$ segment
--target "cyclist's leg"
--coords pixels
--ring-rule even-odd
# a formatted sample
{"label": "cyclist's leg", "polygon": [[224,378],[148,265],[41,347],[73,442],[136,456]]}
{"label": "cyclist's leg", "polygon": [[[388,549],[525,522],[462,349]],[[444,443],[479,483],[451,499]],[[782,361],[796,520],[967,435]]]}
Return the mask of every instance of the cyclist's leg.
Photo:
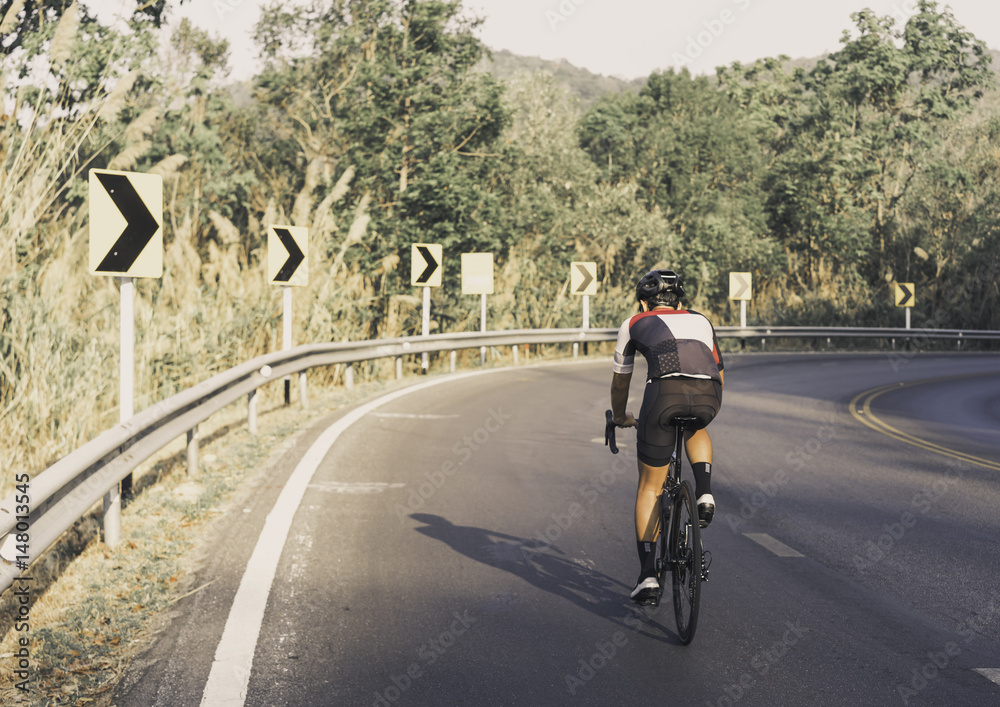
{"label": "cyclist's leg", "polygon": [[635,529],[637,542],[655,542],[658,529],[658,519],[659,515],[658,498],[666,478],[668,466],[652,466],[640,460],[638,464],[639,478],[635,508]]}
{"label": "cyclist's leg", "polygon": [[659,417],[657,407],[660,402],[659,385],[656,381],[647,384],[639,419],[639,428],[637,432],[637,449],[639,477],[635,507],[635,529],[640,566],[639,577],[631,595],[634,600],[641,604],[658,604],[661,588],[656,578],[656,538],[659,531],[659,496],[666,478],[673,441],[672,429],[668,440],[656,424]]}
{"label": "cyclist's leg", "polygon": [[692,414],[700,418],[703,425],[702,429],[685,433],[685,449],[692,467],[695,484],[695,495],[701,527],[707,526],[714,516],[715,508],[714,497],[711,492],[711,476],[713,456],[712,442],[705,427],[712,421],[718,412],[721,402],[721,386],[715,382],[700,380],[691,382],[690,399]]}
{"label": "cyclist's leg", "polygon": [[692,467],[695,484],[695,497],[700,499],[703,495],[711,494],[711,467],[713,456],[712,442],[705,428],[699,430],[685,433],[685,447],[688,459]]}

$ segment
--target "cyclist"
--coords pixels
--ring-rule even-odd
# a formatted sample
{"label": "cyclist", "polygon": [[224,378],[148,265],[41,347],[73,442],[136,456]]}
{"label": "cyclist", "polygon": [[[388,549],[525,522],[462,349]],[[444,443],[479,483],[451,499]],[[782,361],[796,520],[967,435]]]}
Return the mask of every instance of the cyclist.
{"label": "cyclist", "polygon": [[[720,408],[724,382],[723,363],[713,326],[707,318],[697,312],[679,308],[685,294],[681,277],[672,270],[649,271],[638,281],[635,291],[640,313],[626,320],[620,328],[614,354],[611,406],[614,423],[621,427],[637,426],[637,449],[639,478],[635,508],[635,530],[641,571],[630,597],[640,605],[657,604],[662,592],[655,575],[655,542],[658,529],[658,496],[665,481],[675,433],[668,420],[674,416],[699,417],[698,430],[685,432],[685,448],[693,469],[700,527],[706,527],[714,516],[715,504],[710,487],[712,444],[705,428],[717,414]],[[636,350],[647,360],[648,376],[638,422],[631,413],[625,411]]]}

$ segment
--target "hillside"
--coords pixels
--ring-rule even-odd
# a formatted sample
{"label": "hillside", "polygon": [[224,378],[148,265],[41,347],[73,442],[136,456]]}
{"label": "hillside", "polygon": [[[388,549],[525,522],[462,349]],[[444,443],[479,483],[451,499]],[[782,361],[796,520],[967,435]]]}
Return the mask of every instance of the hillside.
{"label": "hillside", "polygon": [[498,79],[507,79],[519,72],[533,73],[540,70],[550,72],[557,81],[567,86],[571,92],[579,98],[581,109],[585,111],[604,95],[609,93],[638,92],[646,82],[646,78],[627,80],[595,74],[586,69],[578,67],[563,59],[553,60],[518,55],[506,50],[492,51],[492,58],[484,61],[484,67]]}
{"label": "hillside", "polygon": [[[637,92],[648,82],[646,77],[629,80],[596,74],[584,68],[576,66],[565,59],[549,60],[534,56],[524,56],[512,53],[508,50],[492,50],[491,57],[483,60],[483,68],[499,79],[507,79],[519,72],[533,73],[537,71],[545,71],[551,73],[558,82],[566,86],[580,101],[580,108],[584,112],[606,94],[619,94],[630,91]],[[809,72],[823,56],[791,58],[784,65],[787,70],[799,68]],[[990,48],[989,53],[992,57],[992,69],[1000,75],[1000,50]],[[714,76],[709,76],[709,80],[714,80]]]}

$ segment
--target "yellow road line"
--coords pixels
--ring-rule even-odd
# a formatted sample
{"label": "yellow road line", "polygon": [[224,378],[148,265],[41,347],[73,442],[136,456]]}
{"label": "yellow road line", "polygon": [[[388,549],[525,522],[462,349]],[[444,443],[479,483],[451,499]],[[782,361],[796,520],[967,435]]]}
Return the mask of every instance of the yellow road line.
{"label": "yellow road line", "polygon": [[908,383],[895,383],[881,386],[858,394],[850,403],[851,414],[857,421],[874,430],[899,441],[942,455],[987,468],[1000,471],[1000,463],[984,459],[939,445],[902,431],[890,425],[876,416],[871,409],[872,402],[885,393],[911,386],[978,376],[983,374],[960,375],[921,380]]}

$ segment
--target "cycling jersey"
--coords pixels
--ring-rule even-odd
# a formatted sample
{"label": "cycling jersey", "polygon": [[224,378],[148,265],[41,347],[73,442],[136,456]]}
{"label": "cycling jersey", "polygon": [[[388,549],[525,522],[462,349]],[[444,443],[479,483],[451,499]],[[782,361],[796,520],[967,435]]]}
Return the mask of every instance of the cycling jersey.
{"label": "cycling jersey", "polygon": [[649,380],[671,377],[689,377],[721,381],[720,373],[724,367],[713,326],[706,317],[692,310],[657,309],[638,314],[625,321],[620,328],[614,353],[614,373],[629,374],[633,371],[635,351],[640,352],[647,362]]}

